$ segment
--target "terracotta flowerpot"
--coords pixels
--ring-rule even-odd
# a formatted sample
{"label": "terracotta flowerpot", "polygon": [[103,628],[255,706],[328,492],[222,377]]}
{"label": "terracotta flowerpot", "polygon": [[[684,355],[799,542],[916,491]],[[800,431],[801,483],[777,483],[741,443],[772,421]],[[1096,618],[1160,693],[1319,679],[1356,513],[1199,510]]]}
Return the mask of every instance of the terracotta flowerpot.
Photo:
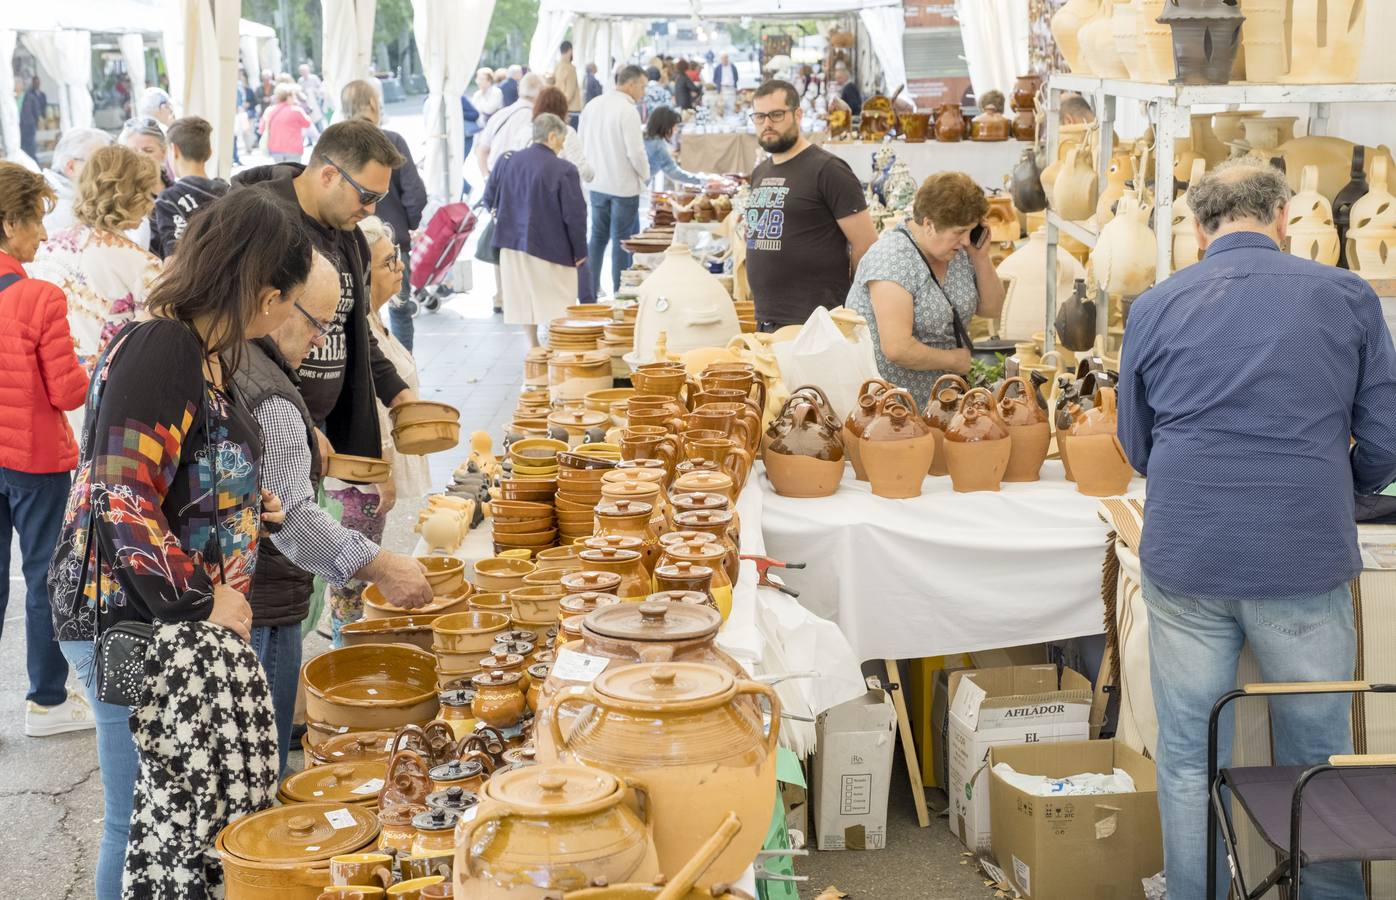
{"label": "terracotta flowerpot", "polygon": [[1006,426],[998,414],[993,395],[987,389],[975,388],[966,393],[956,414],[945,433],[944,446],[953,487],[956,492],[997,491],[1009,461],[1012,443]]}
{"label": "terracotta flowerpot", "polygon": [[917,415],[916,402],[905,389],[893,389],[883,394],[878,403],[876,417],[868,424],[860,441],[860,453],[874,494],[889,499],[918,497],[936,449],[932,428]]}

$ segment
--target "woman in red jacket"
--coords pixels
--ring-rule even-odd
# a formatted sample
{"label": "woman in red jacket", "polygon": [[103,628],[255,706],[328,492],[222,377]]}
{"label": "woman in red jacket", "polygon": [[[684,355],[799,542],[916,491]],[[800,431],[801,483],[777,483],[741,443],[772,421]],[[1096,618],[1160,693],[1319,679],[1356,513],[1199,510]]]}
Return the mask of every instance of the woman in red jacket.
{"label": "woman in red jacket", "polygon": [[38,737],[95,727],[92,711],[83,698],[65,688],[69,667],[55,639],[46,578],[48,565],[58,538],[78,449],[64,412],[82,406],[89,381],[77,358],[67,319],[67,301],[62,291],[51,283],[26,277],[22,264],[33,260],[38,245],[47,238],[42,219],[57,200],[44,178],[14,163],[0,162],[0,625],[9,598],[9,550],[14,530],[19,534],[22,568],[26,585],[26,645],[29,685],[24,733]]}

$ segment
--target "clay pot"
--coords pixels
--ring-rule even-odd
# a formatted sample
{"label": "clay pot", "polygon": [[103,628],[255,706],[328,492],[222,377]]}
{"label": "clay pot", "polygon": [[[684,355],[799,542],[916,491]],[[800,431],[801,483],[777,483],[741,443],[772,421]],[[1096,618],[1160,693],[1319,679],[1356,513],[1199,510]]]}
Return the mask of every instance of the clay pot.
{"label": "clay pot", "polygon": [[965,133],[965,122],[960,105],[951,103],[942,105],[937,111],[935,126],[935,137],[938,142],[957,142],[963,140]]}
{"label": "clay pot", "polygon": [[1120,79],[1128,78],[1129,74],[1121,58],[1115,39],[1114,22],[1114,8],[1117,0],[1101,0],[1099,12],[1079,30],[1077,35],[1083,59],[1087,60],[1094,77]]}
{"label": "clay pot", "polygon": [[1096,330],[1096,303],[1088,298],[1086,280],[1079,279],[1074,283],[1072,295],[1064,302],[1059,302],[1054,328],[1061,344],[1071,351],[1082,352],[1090,349],[1094,342]]}
{"label": "clay pot", "polygon": [[1067,152],[1051,192],[1057,212],[1065,219],[1072,221],[1083,221],[1089,219],[1095,210],[1098,199],[1099,189],[1091,152],[1083,146],[1073,146]]}
{"label": "clay pot", "polygon": [[1365,12],[1369,3],[1359,0],[1291,0],[1289,71],[1280,80],[1287,83],[1347,83],[1355,81],[1361,62]]}
{"label": "clay pot", "polygon": [[1133,475],[1133,471],[1116,436],[1116,400],[1113,388],[1104,387],[1095,394],[1095,407],[1087,410],[1073,404],[1073,423],[1068,435],[1059,437],[1065,454],[1069,453],[1078,491],[1089,496],[1114,496],[1124,493]]}
{"label": "clay pot", "polygon": [[987,197],[989,208],[982,221],[990,228],[990,240],[996,243],[1008,243],[1017,241],[1021,235],[1021,228],[1017,213],[1013,206],[1011,198],[1000,191]]}
{"label": "clay pot", "polygon": [[1370,192],[1364,167],[1365,155],[1365,147],[1359,145],[1354,147],[1351,176],[1349,182],[1333,199],[1333,217],[1339,240],[1339,259],[1337,265],[1343,268],[1351,268],[1346,255],[1346,242],[1351,220],[1352,209],[1356,202]]}
{"label": "clay pot", "polygon": [[224,828],[218,835],[214,846],[221,860],[227,900],[315,900],[329,880],[329,858],[371,850],[379,833],[378,817],[370,810],[359,805],[317,802],[275,807],[242,817]]}
{"label": "clay pot", "polygon": [[474,688],[462,688],[439,693],[441,707],[439,718],[450,726],[457,740],[462,739],[472,732],[477,721],[474,717],[470,707],[474,697]]}
{"label": "clay pot", "polygon": [[902,112],[899,117],[900,127],[907,143],[921,143],[926,142],[932,131],[930,114],[918,112]]}
{"label": "clay pot", "polygon": [[522,718],[526,705],[521,686],[522,675],[518,672],[510,673],[496,671],[478,673],[471,679],[477,693],[472,703],[472,711],[476,719],[495,728],[504,729],[513,727]]}
{"label": "clay pot", "polygon": [[1334,221],[1331,204],[1318,190],[1318,167],[1306,166],[1303,171],[1300,192],[1290,200],[1287,250],[1290,254],[1331,266],[1337,263],[1339,256],[1338,235]]}
{"label": "clay pot", "polygon": [[995,110],[988,110],[975,117],[970,124],[970,137],[971,141],[990,142],[1006,141],[1012,136],[1012,122],[1000,112]]}
{"label": "clay pot", "polygon": [[313,746],[307,742],[303,743],[307,768],[334,763],[354,763],[362,761],[374,761],[386,767],[390,753],[389,748],[396,732],[384,731],[352,732],[332,736]]}
{"label": "clay pot", "polygon": [[[555,764],[523,767],[500,772],[486,784],[476,818],[462,827],[453,872],[457,900],[538,900],[587,887],[600,878],[605,883],[657,877],[659,870],[648,829],[653,823],[636,814],[630,788],[614,775],[597,769]],[[654,815],[646,803],[647,815]]]}
{"label": "clay pot", "polygon": [[860,456],[857,443],[865,427],[876,416],[876,405],[882,394],[891,389],[892,385],[880,379],[869,379],[860,386],[855,405],[841,428],[845,448],[853,465],[856,479],[860,481],[868,481]]}
{"label": "clay pot", "polygon": [[578,557],[587,569],[612,573],[619,576],[621,580],[616,590],[617,596],[623,600],[639,600],[650,593],[651,580],[642,560],[642,553],[636,550],[613,548],[608,547],[604,549],[588,549],[581,552]]}
{"label": "clay pot", "polygon": [[1171,27],[1158,21],[1168,0],[1134,0],[1138,30],[1138,56],[1139,78],[1149,82],[1169,82],[1175,77],[1176,71],[1174,60]]}
{"label": "clay pot", "polygon": [[1002,479],[1006,482],[1026,482],[1037,481],[1050,444],[1050,426],[1047,420],[1047,405],[1040,392],[1040,386],[1046,379],[1036,374],[1032,379],[1017,377],[1006,379],[995,393],[998,411],[1007,428],[1011,443],[1009,460]]}
{"label": "clay pot", "polygon": [[713,569],[713,575],[708,589],[724,622],[731,614],[733,583],[724,564],[728,549],[719,541],[673,541],[664,544],[659,566],[661,568],[685,562],[691,565]]}
{"label": "clay pot", "polygon": [[944,432],[958,411],[962,397],[969,388],[967,382],[959,376],[952,373],[947,373],[939,377],[933,385],[926,407],[924,418],[931,431],[935,446],[934,454],[928,471],[931,476],[943,476],[948,474],[943,447]]}
{"label": "clay pot", "polygon": [[394,444],[398,452],[405,455],[424,455],[452,449],[459,443],[460,424],[458,420],[428,421],[398,425],[393,428],[391,433]]}
{"label": "clay pot", "polygon": [[[660,870],[676,873],[733,810],[743,822],[766,822],[775,799],[775,753],[781,704],[773,689],[760,683],[736,679],[728,671],[697,663],[662,663],[609,668],[587,686],[569,686],[556,696],[547,747],[540,736],[539,753],[543,759],[555,753],[560,759],[595,766],[622,777],[637,779],[646,789],[653,808],[654,839]],[[708,869],[705,877],[716,882],[736,880],[765,841],[763,827],[744,829]],[[762,696],[770,706],[770,726],[764,735],[747,697]],[[587,704],[574,728],[564,734],[560,716],[573,704]]]}
{"label": "clay pot", "polygon": [[1025,142],[1035,141],[1037,130],[1037,119],[1033,109],[1016,111],[1012,119],[1011,133],[1014,140]]}
{"label": "clay pot", "polygon": [[391,463],[382,459],[332,453],[326,459],[325,476],[356,483],[384,483],[391,477]]}
{"label": "clay pot", "polygon": [[1007,428],[997,412],[993,395],[985,388],[975,388],[966,393],[955,416],[946,430],[944,444],[949,472],[954,490],[958,492],[997,491],[1007,467],[1011,451],[1011,442]]}
{"label": "clay pot", "polygon": [[[1046,305],[1046,274],[1047,246],[1045,229],[1036,229],[1027,241],[997,267],[998,277],[1007,284],[1003,308],[999,321],[998,333],[1001,338],[1017,341],[1025,341],[1042,328]],[[1057,246],[1057,298],[1069,297],[1075,280],[1087,277],[1085,269],[1067,250]]]}
{"label": "clay pot", "polygon": [[[414,833],[410,854],[415,857],[448,857],[454,850],[454,833],[459,815],[456,811],[441,808],[429,808],[412,819]],[[392,888],[398,895],[412,896],[413,892],[432,884],[437,884],[444,880],[444,876],[439,875],[420,878],[400,883]]]}
{"label": "clay pot", "polygon": [[300,676],[306,692],[306,712],[309,719],[332,727],[359,730],[395,729],[404,725],[431,721],[437,710],[435,660],[431,654],[408,644],[363,644],[329,651],[305,663]]}
{"label": "clay pot", "polygon": [[1141,72],[1138,30],[1138,9],[1132,0],[1115,0],[1111,13],[1111,30],[1116,52],[1130,80],[1141,80]]}
{"label": "clay pot", "polygon": [[435,616],[399,616],[383,619],[364,619],[343,625],[340,633],[345,647],[368,643],[379,644],[400,643],[411,644],[429,652],[432,648],[432,626]]}
{"label": "clay pot", "polygon": [[661,547],[674,542],[671,538],[675,534],[685,541],[691,533],[705,534],[713,538],[726,552],[722,566],[729,581],[736,583],[739,571],[739,560],[736,542],[737,529],[735,515],[729,509],[696,509],[676,514],[674,524],[680,531],[661,537]]}
{"label": "clay pot", "polygon": [[284,804],[314,802],[329,802],[375,806],[386,769],[386,758],[362,759],[356,762],[338,762],[313,767],[288,777],[280,785],[277,796],[278,801]]}
{"label": "clay pot", "polygon": [[[464,760],[457,758],[429,770],[433,793],[442,792],[455,788],[473,793],[477,793],[492,770],[492,763],[487,770],[486,764],[479,759]],[[433,807],[430,794],[427,798],[427,807]]]}
{"label": "clay pot", "polygon": [[[1116,216],[1101,230],[1091,261],[1095,284],[1111,296],[1133,298],[1154,285],[1157,261],[1157,246],[1154,232],[1149,226],[1149,211],[1143,205],[1135,192],[1127,191],[1120,197]],[[1067,343],[1068,347],[1074,350],[1088,349]]]}
{"label": "clay pot", "polygon": [[1244,18],[1238,0],[1167,0],[1158,21],[1171,27],[1177,81],[1187,84],[1224,84],[1229,82],[1241,41],[1241,28]]}
{"label": "clay pot", "polygon": [[512,623],[540,629],[557,623],[560,600],[568,591],[559,584],[548,584],[544,585],[532,584],[508,592]]}
{"label": "clay pot", "polygon": [[930,467],[936,448],[933,430],[917,413],[916,402],[908,391],[897,388],[885,392],[879,400],[874,418],[866,427],[860,440],[860,453],[874,494],[885,498],[896,499],[920,496],[922,483]]}
{"label": "clay pot", "polygon": [[[604,573],[611,576],[614,580],[611,590],[606,592],[586,591],[567,595],[560,601],[560,621],[564,622],[570,619],[584,616],[600,608],[620,603],[619,597],[613,591],[619,587],[619,577],[609,573]],[[594,575],[603,573],[584,573]]]}
{"label": "clay pot", "polygon": [[1011,108],[1016,111],[1031,110],[1035,108],[1037,95],[1042,86],[1042,76],[1032,73],[1018,76],[1015,82],[1011,100]]}
{"label": "clay pot", "polygon": [[1024,151],[1013,171],[1009,188],[1014,205],[1020,211],[1026,213],[1035,213],[1046,210],[1048,203],[1043,187],[1043,173],[1038,163],[1037,149],[1030,147]]}
{"label": "clay pot", "polygon": [[[642,562],[646,571],[651,573],[658,555],[657,539],[658,534],[653,524],[656,508],[653,504],[631,499],[604,500],[596,506],[594,534],[601,536],[616,535],[637,537],[641,540]],[[659,502],[658,485],[643,485],[655,490],[654,500]],[[595,588],[587,587],[576,590],[590,590]]]}
{"label": "clay pot", "polygon": [[[655,571],[655,586],[657,592],[698,593],[707,598],[715,611],[719,608],[712,594],[712,582],[716,572],[714,567],[695,564],[687,560],[679,560],[671,564],[657,567]],[[652,594],[651,599],[656,595]]]}
{"label": "clay pot", "polygon": [[1088,75],[1092,73],[1092,68],[1081,47],[1079,33],[1099,12],[1100,0],[1069,0],[1051,18],[1051,31],[1057,45],[1071,72],[1079,74]]}
{"label": "clay pot", "polygon": [[500,633],[509,628],[510,616],[494,612],[468,611],[439,617],[433,624],[435,650],[455,653],[487,653]]}

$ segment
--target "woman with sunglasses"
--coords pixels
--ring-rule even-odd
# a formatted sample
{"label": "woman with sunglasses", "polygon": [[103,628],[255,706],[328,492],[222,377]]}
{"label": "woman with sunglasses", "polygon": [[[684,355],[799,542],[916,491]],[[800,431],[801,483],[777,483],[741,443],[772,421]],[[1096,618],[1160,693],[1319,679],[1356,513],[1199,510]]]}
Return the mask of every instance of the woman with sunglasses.
{"label": "woman with sunglasses", "polygon": [[291,312],[311,267],[311,243],[278,203],[254,191],[224,198],[191,223],[180,253],[149,297],[150,320],[133,323],[116,336],[96,363],[86,407],[86,433],[48,581],[57,635],[64,656],[73,665],[95,711],[105,808],[96,884],[97,900],[120,898],[139,755],[128,722],[132,709],[97,701],[91,678],[96,637],[118,623],[211,622],[248,639],[252,612],[244,596],[251,587],[263,518],[279,517],[280,501],[260,489],[261,439],[232,382],[246,340],[271,333]]}
{"label": "woman with sunglasses", "polygon": [[[175,179],[169,170],[167,157],[168,140],[164,124],[152,115],[139,115],[125,121],[116,143],[148,158],[157,166],[163,190],[173,185]],[[155,236],[155,220],[153,211],[142,222],[127,232],[127,236],[138,245],[148,249],[159,257],[163,258],[160,242]]]}

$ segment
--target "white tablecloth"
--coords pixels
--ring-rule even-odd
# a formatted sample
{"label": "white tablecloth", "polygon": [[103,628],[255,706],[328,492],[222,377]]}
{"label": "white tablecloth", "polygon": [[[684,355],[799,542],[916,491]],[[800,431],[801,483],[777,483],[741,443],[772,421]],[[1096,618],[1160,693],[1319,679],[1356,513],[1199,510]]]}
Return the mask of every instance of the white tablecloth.
{"label": "white tablecloth", "polygon": [[1005,484],[999,493],[954,494],[948,477],[927,478],[920,498],[892,501],[874,496],[868,484],[855,481],[850,467],[836,495],[819,499],[795,499],[776,496],[762,469],[751,481],[762,488],[762,528],[767,552],[780,559],[807,563],[807,569],[789,573],[787,582],[801,592],[800,603],[819,617],[836,622],[861,660],[915,658],[1059,640],[1102,632],[1100,581],[1106,528],[1097,515],[1098,499],[1079,494],[1065,479],[1059,462],[1047,461],[1040,483]]}
{"label": "white tablecloth", "polygon": [[[1017,141],[995,142],[964,142],[945,143],[930,141],[916,144],[894,141],[892,145],[898,160],[906,163],[911,174],[918,184],[931,174],[943,171],[964,171],[983,187],[996,189],[1004,187],[1004,177],[1010,174],[1029,144]],[[867,183],[872,177],[872,156],[879,144],[859,142],[824,142],[821,147],[847,161],[861,182]]]}

